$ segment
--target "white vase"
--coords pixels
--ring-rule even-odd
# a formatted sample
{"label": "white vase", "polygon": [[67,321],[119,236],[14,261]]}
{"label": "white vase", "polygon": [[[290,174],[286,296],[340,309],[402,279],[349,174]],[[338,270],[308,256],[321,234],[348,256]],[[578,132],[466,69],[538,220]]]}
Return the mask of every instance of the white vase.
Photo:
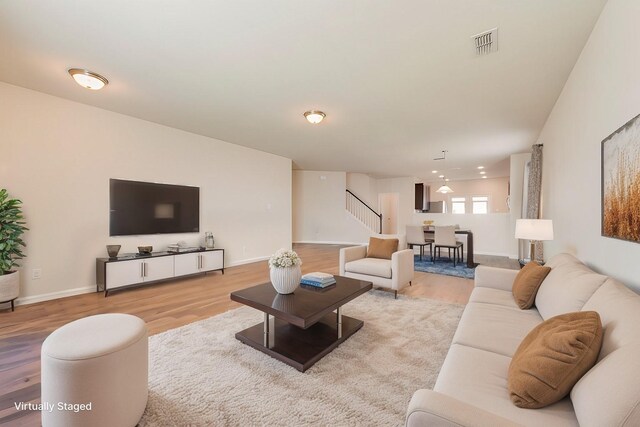
{"label": "white vase", "polygon": [[270,267],[270,276],[271,282],[276,291],[281,294],[289,294],[293,293],[300,283],[301,277],[301,270],[299,264],[298,266],[286,267]]}
{"label": "white vase", "polygon": [[[4,275],[0,275],[0,302],[7,302],[11,301],[15,299],[19,296],[19,286],[20,280],[19,271],[15,271],[10,273],[5,273]],[[12,306],[13,309],[13,303]]]}

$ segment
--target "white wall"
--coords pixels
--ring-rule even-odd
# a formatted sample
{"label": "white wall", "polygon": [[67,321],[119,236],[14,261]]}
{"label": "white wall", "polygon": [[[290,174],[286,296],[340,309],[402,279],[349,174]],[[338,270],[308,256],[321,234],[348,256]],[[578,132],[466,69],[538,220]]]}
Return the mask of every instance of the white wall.
{"label": "white wall", "polygon": [[554,219],[555,241],[545,243],[546,257],[559,252],[571,252],[597,270],[615,277],[640,290],[640,244],[601,237],[600,171],[601,163],[600,153],[602,140],[640,112],[640,3],[636,0],[609,0],[605,7],[540,136],[539,142],[544,144],[543,187],[543,217]]}
{"label": "white wall", "polygon": [[458,181],[452,181],[447,184],[453,189],[455,193],[447,194],[438,193],[437,190],[441,185],[441,183],[427,183],[430,187],[430,201],[434,202],[439,201],[447,201],[448,211],[450,211],[451,206],[449,201],[451,197],[467,197],[467,208],[471,209],[471,196],[489,196],[489,213],[507,213],[509,210],[506,201],[508,193],[509,177],[501,177],[499,178],[493,178]]}
{"label": "white wall", "polygon": [[398,230],[400,234],[406,233],[406,225],[412,224],[412,216],[415,209],[415,185],[416,179],[412,177],[402,177],[398,178],[377,179],[377,187],[378,193],[398,193],[399,199]]}
{"label": "white wall", "polygon": [[[266,257],[279,248],[291,246],[291,160],[231,144],[17,87],[0,83],[0,186],[24,202],[24,212],[30,231],[25,234],[28,258],[23,261],[21,300],[26,301],[81,292],[95,286],[95,258],[106,256],[105,244],[122,244],[122,252],[134,252],[138,244],[152,244],[155,250],[162,250],[169,243],[184,240],[193,245],[200,245],[205,231],[213,231],[217,246],[225,248],[226,265],[231,265]],[[201,190],[201,233],[109,238],[109,178],[117,178],[199,186]],[[33,268],[42,268],[42,279],[30,280]]]}
{"label": "white wall", "polygon": [[347,176],[346,172],[311,171],[293,170],[293,242],[341,243],[367,243],[372,233],[345,210],[347,181]]}
{"label": "white wall", "polygon": [[357,173],[352,173],[346,172],[346,188],[353,192],[358,197],[374,209],[378,209],[378,203],[377,180],[365,174]]}

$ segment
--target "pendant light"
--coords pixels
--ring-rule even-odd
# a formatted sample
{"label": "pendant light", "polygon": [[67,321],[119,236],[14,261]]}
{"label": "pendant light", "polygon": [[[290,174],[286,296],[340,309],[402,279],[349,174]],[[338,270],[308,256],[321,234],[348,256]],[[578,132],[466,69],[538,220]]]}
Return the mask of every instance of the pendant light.
{"label": "pendant light", "polygon": [[446,184],[446,180],[441,187],[436,190],[439,194],[440,193],[444,194],[451,193],[454,191],[447,185]]}
{"label": "pendant light", "polygon": [[[439,187],[436,191],[436,192],[444,194],[452,193],[453,191],[447,184],[448,179],[443,175],[442,177],[443,179],[443,185]],[[432,159],[436,161],[441,160],[446,161],[446,156],[447,150],[442,150],[442,156]]]}

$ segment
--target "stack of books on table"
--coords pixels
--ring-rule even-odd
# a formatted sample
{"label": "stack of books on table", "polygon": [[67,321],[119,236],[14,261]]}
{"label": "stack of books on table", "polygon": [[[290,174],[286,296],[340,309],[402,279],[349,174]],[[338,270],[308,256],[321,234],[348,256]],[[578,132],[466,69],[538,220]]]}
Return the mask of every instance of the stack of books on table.
{"label": "stack of books on table", "polygon": [[301,279],[301,284],[321,288],[327,287],[336,283],[334,276],[330,274],[318,272],[314,272],[303,275]]}

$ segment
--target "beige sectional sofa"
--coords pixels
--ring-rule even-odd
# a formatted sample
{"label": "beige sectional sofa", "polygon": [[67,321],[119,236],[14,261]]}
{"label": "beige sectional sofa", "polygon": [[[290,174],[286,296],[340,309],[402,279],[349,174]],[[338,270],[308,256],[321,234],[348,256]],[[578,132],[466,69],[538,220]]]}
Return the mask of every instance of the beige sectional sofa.
{"label": "beige sectional sofa", "polygon": [[[545,264],[553,269],[543,282],[536,297],[535,307],[529,310],[520,310],[512,297],[512,282],[519,271],[479,266],[476,271],[475,286],[433,390],[418,390],[411,399],[406,420],[406,426],[576,426],[640,426],[640,296],[612,278],[595,273],[570,254],[559,254]],[[590,309],[599,313],[604,327],[603,343],[597,364],[575,385],[569,396],[559,402],[541,409],[520,409],[510,401],[507,389],[507,373],[511,359],[519,344],[531,329],[545,320],[560,314]]]}

